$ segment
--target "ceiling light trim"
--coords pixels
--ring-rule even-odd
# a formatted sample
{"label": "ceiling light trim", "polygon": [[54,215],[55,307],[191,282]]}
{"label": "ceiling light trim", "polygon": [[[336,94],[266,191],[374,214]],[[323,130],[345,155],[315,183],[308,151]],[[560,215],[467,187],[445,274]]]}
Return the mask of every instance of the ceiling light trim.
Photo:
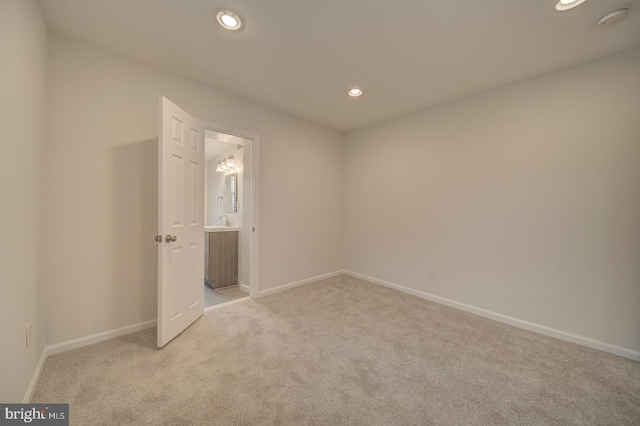
{"label": "ceiling light trim", "polygon": [[221,9],[216,12],[216,18],[219,25],[225,29],[231,31],[237,31],[241,29],[244,25],[242,17],[236,12],[232,11],[228,9]]}
{"label": "ceiling light trim", "polygon": [[559,0],[555,7],[557,11],[565,11],[570,10],[578,6],[586,1],[587,0]]}

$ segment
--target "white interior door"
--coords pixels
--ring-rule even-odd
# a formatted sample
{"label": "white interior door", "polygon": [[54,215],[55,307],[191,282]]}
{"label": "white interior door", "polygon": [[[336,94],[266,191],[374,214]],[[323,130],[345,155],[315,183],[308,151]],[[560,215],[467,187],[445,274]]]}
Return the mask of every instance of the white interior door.
{"label": "white interior door", "polygon": [[204,252],[204,129],[202,123],[162,96],[160,102],[159,173],[159,234],[158,253],[159,259],[157,345],[161,348],[183,331],[203,314]]}

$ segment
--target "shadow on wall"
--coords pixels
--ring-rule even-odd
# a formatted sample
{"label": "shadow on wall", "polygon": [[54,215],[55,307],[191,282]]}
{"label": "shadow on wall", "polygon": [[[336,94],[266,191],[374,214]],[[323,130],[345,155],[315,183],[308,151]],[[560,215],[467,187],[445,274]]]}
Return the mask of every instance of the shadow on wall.
{"label": "shadow on wall", "polygon": [[110,259],[108,271],[110,275],[108,281],[110,288],[107,294],[106,311],[112,323],[133,324],[157,318],[157,287],[158,269],[157,244],[154,240],[158,227],[158,139],[153,139],[115,147],[112,152],[113,181],[110,195],[112,210]]}

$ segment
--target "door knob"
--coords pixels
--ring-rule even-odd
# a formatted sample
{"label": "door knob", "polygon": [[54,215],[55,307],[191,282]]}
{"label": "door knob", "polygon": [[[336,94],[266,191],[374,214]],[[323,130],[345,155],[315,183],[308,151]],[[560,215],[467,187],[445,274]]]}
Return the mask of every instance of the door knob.
{"label": "door knob", "polygon": [[173,242],[175,242],[177,239],[178,238],[174,235],[166,235],[165,241],[168,243]]}

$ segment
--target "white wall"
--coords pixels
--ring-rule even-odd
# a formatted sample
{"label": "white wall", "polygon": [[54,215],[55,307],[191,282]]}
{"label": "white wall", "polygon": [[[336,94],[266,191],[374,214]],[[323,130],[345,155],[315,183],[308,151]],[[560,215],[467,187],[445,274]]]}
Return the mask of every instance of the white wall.
{"label": "white wall", "polygon": [[[345,150],[345,268],[351,271],[429,294],[640,352],[640,49],[610,58],[554,73],[349,133]],[[437,266],[437,278],[427,278],[428,265]]]}
{"label": "white wall", "polygon": [[[45,344],[44,319],[43,313],[44,295],[41,276],[38,272],[39,245],[42,241],[38,236],[42,190],[40,170],[44,136],[44,125],[46,93],[46,30],[37,2],[29,0],[0,0],[0,127],[2,131],[2,154],[0,158],[0,197],[2,204],[0,211],[0,234],[3,240],[0,246],[0,343],[0,399],[3,403],[21,402]],[[25,344],[25,326],[32,322],[32,345],[28,351]]]}
{"label": "white wall", "polygon": [[[46,174],[47,185],[44,241],[48,248],[44,266],[49,288],[50,343],[54,344],[156,318],[157,249],[153,237],[157,230],[157,166],[158,96],[163,95],[201,119],[260,135],[260,291],[341,269],[342,219],[342,166],[343,136],[339,133],[209,87],[56,34],[49,34],[49,145]],[[303,253],[316,252],[316,262],[311,264]]]}

